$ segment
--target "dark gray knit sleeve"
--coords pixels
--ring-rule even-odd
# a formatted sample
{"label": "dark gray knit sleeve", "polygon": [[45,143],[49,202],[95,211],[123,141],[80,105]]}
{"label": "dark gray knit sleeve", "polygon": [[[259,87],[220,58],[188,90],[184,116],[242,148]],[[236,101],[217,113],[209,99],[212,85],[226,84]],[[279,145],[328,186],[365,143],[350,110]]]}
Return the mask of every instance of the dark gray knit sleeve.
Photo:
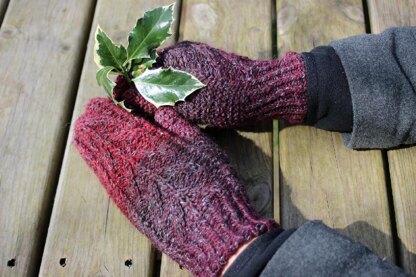
{"label": "dark gray knit sleeve", "polygon": [[351,96],[353,111],[353,127],[352,132],[343,134],[345,144],[351,148],[389,148],[404,144],[416,144],[416,27],[404,27],[402,28],[391,28],[378,35],[362,35],[331,42],[330,44],[339,56],[347,77]]}
{"label": "dark gray knit sleeve", "polygon": [[299,228],[284,242],[269,261],[259,276],[264,277],[289,276],[411,276],[406,274],[399,268],[391,264],[375,255],[367,248],[361,244],[346,237],[317,221],[310,221]]}

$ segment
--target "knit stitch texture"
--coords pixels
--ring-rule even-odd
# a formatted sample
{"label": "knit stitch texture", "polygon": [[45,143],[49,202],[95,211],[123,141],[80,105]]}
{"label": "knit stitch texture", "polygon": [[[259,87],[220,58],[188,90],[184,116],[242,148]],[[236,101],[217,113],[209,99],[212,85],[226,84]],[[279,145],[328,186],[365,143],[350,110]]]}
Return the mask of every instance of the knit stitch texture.
{"label": "knit stitch texture", "polygon": [[249,203],[244,187],[231,166],[222,150],[196,127],[190,124],[171,108],[163,107],[155,112],[155,121],[151,121],[139,116],[130,114],[113,104],[111,100],[104,98],[95,98],[90,101],[85,112],[77,121],[75,127],[74,143],[83,158],[99,178],[111,198],[134,226],[148,237],[156,247],[197,276],[218,276],[228,260],[243,243],[278,226],[272,219],[262,219]]}
{"label": "knit stitch texture", "polygon": [[[175,109],[184,117],[192,122],[205,124],[220,127],[237,127],[251,125],[258,122],[277,118],[284,119],[291,123],[300,123],[304,121],[307,110],[307,102],[306,69],[304,59],[299,53],[289,52],[281,59],[267,60],[254,60],[214,48],[202,43],[184,41],[173,46],[159,50],[156,67],[171,67],[191,73],[207,86],[187,97],[185,102],[176,103]],[[115,97],[119,100],[126,100],[126,105],[138,111],[143,111],[151,114],[155,112],[155,107],[144,99],[133,86],[128,85],[123,77],[119,77],[114,91]]]}

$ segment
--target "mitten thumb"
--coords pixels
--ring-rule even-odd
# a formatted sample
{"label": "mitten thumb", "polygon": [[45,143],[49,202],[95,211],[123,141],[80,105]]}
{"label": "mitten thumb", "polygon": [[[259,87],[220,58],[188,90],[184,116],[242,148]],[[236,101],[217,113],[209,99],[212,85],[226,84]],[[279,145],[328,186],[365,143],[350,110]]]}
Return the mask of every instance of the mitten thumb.
{"label": "mitten thumb", "polygon": [[113,90],[114,98],[118,101],[124,101],[126,107],[134,110],[135,112],[148,114],[152,115],[156,111],[156,107],[151,103],[144,99],[144,97],[137,91],[136,87],[130,85],[123,76],[119,75],[116,80],[116,85]]}
{"label": "mitten thumb", "polygon": [[197,126],[193,125],[186,120],[176,111],[175,111],[173,107],[160,107],[156,112],[154,116],[155,121],[159,124],[164,128],[180,137],[189,141],[194,142],[199,139],[205,138],[205,137]]}

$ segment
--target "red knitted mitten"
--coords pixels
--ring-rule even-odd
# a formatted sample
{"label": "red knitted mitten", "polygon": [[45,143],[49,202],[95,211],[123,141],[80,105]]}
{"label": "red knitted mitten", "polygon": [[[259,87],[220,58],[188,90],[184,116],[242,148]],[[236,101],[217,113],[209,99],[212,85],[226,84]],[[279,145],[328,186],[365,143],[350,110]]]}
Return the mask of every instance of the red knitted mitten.
{"label": "red knitted mitten", "polygon": [[[161,50],[157,59],[156,67],[171,67],[191,73],[208,86],[188,96],[185,102],[177,103],[174,109],[189,121],[220,127],[235,127],[247,125],[274,118],[280,118],[292,123],[300,123],[304,120],[307,110],[306,77],[306,68],[303,58],[299,53],[289,52],[281,60],[254,60],[214,48],[202,43],[185,41]],[[119,77],[114,91],[115,97],[119,100],[126,100],[127,107],[153,114],[155,110],[154,106],[142,98],[135,88],[131,88],[122,77]]]}
{"label": "red knitted mitten", "polygon": [[94,98],[88,105],[85,112],[77,121],[75,127],[74,143],[84,159],[97,175],[111,198],[136,228],[146,235],[156,247],[167,254],[174,260],[197,276],[218,276],[228,260],[243,243],[278,226],[272,219],[263,219],[254,210],[250,204],[243,185],[220,148],[199,130],[180,117],[172,108],[160,108],[155,114],[155,123],[138,116],[131,114],[116,106],[108,98]]}

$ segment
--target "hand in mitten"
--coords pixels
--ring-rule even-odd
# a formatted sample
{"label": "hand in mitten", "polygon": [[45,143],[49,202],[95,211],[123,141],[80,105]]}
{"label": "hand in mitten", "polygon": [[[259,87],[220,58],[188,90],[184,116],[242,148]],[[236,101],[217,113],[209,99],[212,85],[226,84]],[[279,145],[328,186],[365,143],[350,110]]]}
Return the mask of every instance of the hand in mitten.
{"label": "hand in mitten", "polygon": [[246,242],[278,226],[273,220],[261,218],[249,203],[244,187],[222,151],[196,127],[191,125],[177,114],[172,108],[162,107],[156,111],[153,122],[136,115],[130,114],[113,104],[108,98],[94,98],[88,105],[85,112],[76,122],[74,140],[76,147],[84,159],[97,175],[111,198],[136,228],[146,235],[156,247],[197,276],[216,276],[220,274],[230,257]]}
{"label": "hand in mitten", "polygon": [[[282,59],[266,60],[254,60],[214,48],[202,43],[185,41],[164,49],[158,52],[156,67],[171,67],[191,73],[207,86],[187,97],[185,102],[180,102],[173,108],[189,121],[220,127],[237,127],[275,118],[280,118],[292,123],[302,123],[305,117],[307,108],[306,81],[306,70],[303,58],[299,53],[289,52]],[[115,97],[119,100],[125,100],[127,107],[153,114],[156,108],[139,94],[136,89],[130,86],[123,77],[118,77],[114,91]]]}

